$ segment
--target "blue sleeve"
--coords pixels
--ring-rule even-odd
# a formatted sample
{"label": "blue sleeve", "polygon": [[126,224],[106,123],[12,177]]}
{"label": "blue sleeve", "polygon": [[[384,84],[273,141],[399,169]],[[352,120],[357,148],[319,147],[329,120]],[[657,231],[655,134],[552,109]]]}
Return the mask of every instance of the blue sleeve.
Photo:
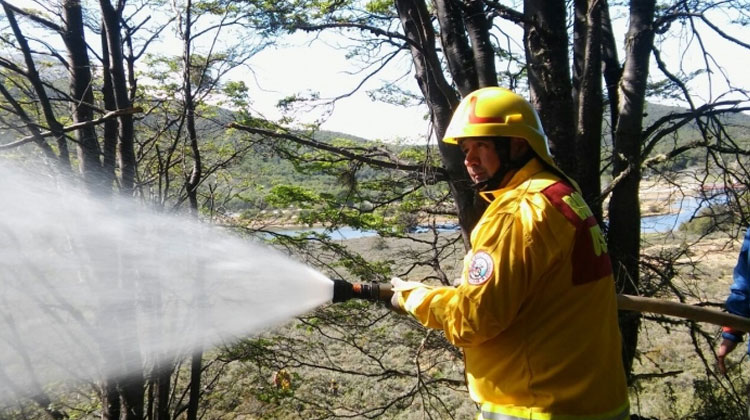
{"label": "blue sleeve", "polygon": [[745,317],[750,317],[750,261],[747,259],[750,258],[750,229],[748,229],[742,244],[737,263],[735,266],[733,274],[733,283],[730,287],[730,293],[725,304],[727,311],[733,314]]}

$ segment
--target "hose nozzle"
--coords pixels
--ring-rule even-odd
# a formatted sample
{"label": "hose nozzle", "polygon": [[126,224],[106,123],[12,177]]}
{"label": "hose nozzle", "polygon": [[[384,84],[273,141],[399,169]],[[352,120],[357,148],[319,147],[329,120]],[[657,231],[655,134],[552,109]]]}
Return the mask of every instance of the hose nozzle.
{"label": "hose nozzle", "polygon": [[334,282],[333,302],[344,302],[353,299],[359,299],[377,302],[389,303],[393,292],[389,283],[350,283],[344,280],[336,279],[332,281]]}

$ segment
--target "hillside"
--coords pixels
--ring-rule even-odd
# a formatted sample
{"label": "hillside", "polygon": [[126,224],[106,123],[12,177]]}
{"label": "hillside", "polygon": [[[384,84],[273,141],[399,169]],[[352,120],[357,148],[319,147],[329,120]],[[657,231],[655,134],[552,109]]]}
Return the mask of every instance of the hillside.
{"label": "hillside", "polygon": [[[303,185],[316,191],[336,191],[341,188],[341,178],[317,171],[295,172],[296,167],[287,161],[259,150],[257,154],[249,155],[239,167],[244,171],[251,171],[255,174],[254,181],[265,190],[273,185],[286,184]],[[652,151],[651,155],[666,153],[674,148],[699,139],[700,135],[697,125],[693,121],[680,128],[667,138],[663,139]],[[728,132],[738,139],[740,147],[750,148],[750,138],[746,134],[750,125],[750,114],[734,114],[723,119]],[[648,127],[669,114],[681,114],[688,111],[685,109],[654,104],[648,104],[644,127]],[[376,144],[373,141],[339,132],[321,131],[313,136],[318,140],[327,142],[342,141],[365,146]],[[692,166],[705,161],[705,151],[700,149],[686,151],[676,158],[673,167],[680,168]],[[603,137],[605,144],[605,151],[611,147],[611,138],[605,126]],[[374,176],[373,172],[364,170],[358,173],[360,182]],[[400,152],[407,150],[405,146],[387,145],[393,150]],[[253,200],[261,199],[263,192],[255,195]],[[246,208],[242,203],[234,202],[240,208]],[[424,149],[424,146],[412,146],[413,149]]]}

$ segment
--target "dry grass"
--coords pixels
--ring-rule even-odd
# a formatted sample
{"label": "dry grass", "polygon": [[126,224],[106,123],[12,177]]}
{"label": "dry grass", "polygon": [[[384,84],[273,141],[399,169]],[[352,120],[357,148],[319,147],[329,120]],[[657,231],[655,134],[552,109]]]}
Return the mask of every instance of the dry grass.
{"label": "dry grass", "polygon": [[[720,326],[708,324],[696,325],[701,330],[691,333],[690,327],[677,319],[645,314],[639,338],[639,356],[634,365],[634,373],[643,377],[632,390],[631,397],[633,412],[660,420],[694,418],[698,405],[694,391],[696,381],[707,380],[716,391],[731,384],[727,379],[719,377],[716,370],[714,351],[720,338]],[[676,234],[672,235],[649,235],[650,244],[643,248],[644,253],[652,255],[666,248],[688,245],[688,253],[677,261],[679,265],[673,281],[673,288],[686,296],[685,303],[708,305],[720,311],[732,281],[732,272],[737,260],[740,240],[730,240],[725,237],[707,237],[692,243],[689,235]],[[739,362],[744,357],[745,349],[743,344],[729,357],[729,364],[739,368]],[[662,297],[676,300],[675,295],[668,296]],[[696,349],[703,353],[705,361]]]}

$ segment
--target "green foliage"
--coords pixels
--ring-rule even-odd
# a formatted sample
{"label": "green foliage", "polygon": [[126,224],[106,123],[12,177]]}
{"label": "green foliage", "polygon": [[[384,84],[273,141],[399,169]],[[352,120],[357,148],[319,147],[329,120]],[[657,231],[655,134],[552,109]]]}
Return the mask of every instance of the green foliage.
{"label": "green foliage", "polygon": [[385,15],[393,12],[394,5],[393,1],[385,0],[370,0],[365,5],[365,10],[371,13],[375,13]]}
{"label": "green foliage", "polygon": [[265,201],[274,206],[281,208],[293,206],[305,209],[313,208],[315,205],[321,201],[321,197],[317,194],[301,186],[285,185],[281,185],[272,188],[268,195],[265,197]]}
{"label": "green foliage", "polygon": [[[227,98],[226,102],[228,102],[233,109],[244,110],[249,105],[248,88],[244,81],[230,81],[225,83],[222,89],[223,95]],[[246,115],[239,115],[240,119],[246,119]]]}

